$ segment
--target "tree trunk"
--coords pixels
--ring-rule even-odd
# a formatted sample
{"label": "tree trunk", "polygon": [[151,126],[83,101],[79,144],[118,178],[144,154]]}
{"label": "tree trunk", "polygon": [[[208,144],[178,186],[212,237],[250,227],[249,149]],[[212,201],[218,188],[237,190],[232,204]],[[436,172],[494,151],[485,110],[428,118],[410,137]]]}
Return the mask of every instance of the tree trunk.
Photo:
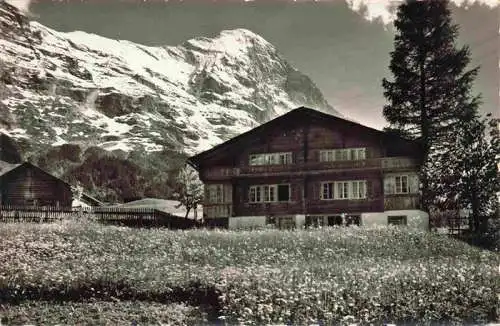
{"label": "tree trunk", "polygon": [[481,234],[486,234],[488,229],[488,216],[479,216],[479,230]]}
{"label": "tree trunk", "polygon": [[[425,169],[428,160],[430,149],[429,121],[427,109],[426,104],[426,86],[425,63],[426,54],[425,50],[421,48],[420,51],[420,60],[419,64],[420,76],[420,113],[421,135],[421,140],[423,144],[423,154],[422,152],[423,164],[424,170],[422,174],[422,208],[425,212],[429,213],[429,201],[430,197],[429,190],[429,182],[427,176],[427,172]],[[432,225],[429,222],[429,231]],[[422,30],[422,41],[424,39]],[[422,43],[422,48],[424,45]]]}
{"label": "tree trunk", "polygon": [[471,232],[474,230],[474,216],[472,213],[468,215],[468,219],[469,229]]}
{"label": "tree trunk", "polygon": [[479,209],[479,205],[477,196],[477,192],[474,186],[472,190],[471,188],[471,200],[472,216],[474,223],[474,227],[473,232],[479,232],[480,230],[480,222]]}

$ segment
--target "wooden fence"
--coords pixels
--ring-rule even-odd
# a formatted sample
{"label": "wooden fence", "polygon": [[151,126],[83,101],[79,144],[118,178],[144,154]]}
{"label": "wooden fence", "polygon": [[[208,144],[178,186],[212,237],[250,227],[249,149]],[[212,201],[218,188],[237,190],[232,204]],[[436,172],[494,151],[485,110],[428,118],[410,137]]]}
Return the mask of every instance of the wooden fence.
{"label": "wooden fence", "polygon": [[148,208],[138,208],[132,209],[128,208],[106,207],[76,208],[46,207],[6,206],[0,206],[0,222],[12,223],[19,222],[29,222],[48,223],[61,220],[90,218],[98,221],[104,224],[120,225],[132,227],[165,227],[173,229],[187,229],[201,226],[200,222],[173,215],[156,209]]}
{"label": "wooden fence", "polygon": [[447,229],[449,234],[453,235],[457,235],[465,233],[469,230],[469,218],[466,216],[460,216],[459,212],[455,210],[438,211],[431,212],[430,217],[430,223],[433,228],[438,228]]}

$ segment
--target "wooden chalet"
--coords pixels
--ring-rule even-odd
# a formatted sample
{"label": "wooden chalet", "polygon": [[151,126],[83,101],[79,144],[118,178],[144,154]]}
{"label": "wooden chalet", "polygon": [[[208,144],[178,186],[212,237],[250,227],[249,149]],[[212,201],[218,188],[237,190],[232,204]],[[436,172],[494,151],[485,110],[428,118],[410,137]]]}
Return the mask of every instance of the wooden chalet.
{"label": "wooden chalet", "polygon": [[209,225],[232,228],[255,227],[272,223],[282,227],[299,227],[313,225],[362,224],[414,224],[427,229],[428,214],[420,210],[419,183],[417,173],[421,159],[421,151],[418,143],[379,131],[348,120],[307,108],[301,107],[188,159],[188,163],[199,171],[200,178],[205,186],[205,200],[203,204],[203,216]]}
{"label": "wooden chalet", "polygon": [[28,162],[17,164],[4,163],[0,165],[0,205],[7,206],[41,206],[64,207],[71,207],[72,201],[72,191],[70,185],[64,181],[46,172],[34,165]]}

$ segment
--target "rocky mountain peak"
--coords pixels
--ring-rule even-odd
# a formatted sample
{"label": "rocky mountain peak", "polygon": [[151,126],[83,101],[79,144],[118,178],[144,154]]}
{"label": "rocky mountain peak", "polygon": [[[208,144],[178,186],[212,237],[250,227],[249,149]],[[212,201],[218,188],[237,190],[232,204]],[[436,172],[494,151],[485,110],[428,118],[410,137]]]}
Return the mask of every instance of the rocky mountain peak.
{"label": "rocky mountain peak", "polygon": [[17,141],[22,146],[25,157],[40,157],[60,146],[69,144],[79,146],[83,153],[89,148],[98,148],[126,160],[147,153],[149,159],[166,152],[190,155],[207,149],[301,105],[305,105],[334,114],[338,114],[326,101],[320,91],[308,77],[292,67],[273,45],[260,36],[246,29],[226,30],[212,38],[202,37],[191,39],[177,46],[146,46],[124,40],[116,40],[80,31],[62,33],[30,20],[15,8],[3,1],[0,6],[0,131]]}

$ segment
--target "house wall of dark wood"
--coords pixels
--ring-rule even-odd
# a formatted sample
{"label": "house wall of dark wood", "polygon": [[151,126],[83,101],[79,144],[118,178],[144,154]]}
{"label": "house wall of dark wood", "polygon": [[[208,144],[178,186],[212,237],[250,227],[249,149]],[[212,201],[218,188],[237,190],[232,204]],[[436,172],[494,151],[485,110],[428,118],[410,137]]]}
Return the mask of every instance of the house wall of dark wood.
{"label": "house wall of dark wood", "polygon": [[[384,212],[384,200],[383,179],[386,172],[379,161],[388,155],[395,156],[408,156],[416,159],[420,154],[411,148],[404,148],[398,143],[383,137],[361,126],[347,124],[341,120],[335,122],[307,119],[303,121],[288,121],[251,135],[223,153],[216,154],[203,162],[199,172],[203,181],[216,184],[230,182],[233,187],[232,216],[288,215],[286,214],[331,214],[373,212]],[[321,181],[344,181],[367,180],[367,198],[356,200],[320,200]],[[291,196],[289,202],[257,203],[249,203],[249,189],[251,185],[286,184],[291,185]],[[338,167],[328,167],[328,163],[320,163],[320,151],[341,148],[366,148],[366,165],[361,165],[359,161],[334,162]],[[270,153],[275,152],[292,152],[293,161],[292,165],[256,166],[249,166],[249,158],[251,154]]]}
{"label": "house wall of dark wood", "polygon": [[[303,178],[287,178],[279,177],[255,178],[240,180],[235,184],[234,199],[233,203],[235,216],[302,214],[339,214],[345,212],[376,212],[384,210],[384,206],[383,183],[381,177],[375,173],[366,172],[363,174],[352,175],[346,174],[340,177],[333,178],[329,175],[325,175]],[[367,199],[355,200],[323,200],[320,198],[321,186],[321,182],[332,180],[338,181],[347,180],[367,180]],[[290,184],[291,195],[289,202],[259,203],[248,203],[250,185],[263,185],[265,184]]]}
{"label": "house wall of dark wood", "polygon": [[341,124],[328,126],[321,124],[313,124],[295,127],[285,126],[270,132],[256,136],[244,148],[240,148],[235,164],[227,164],[228,167],[241,167],[248,166],[249,162],[249,156],[252,154],[278,152],[292,152],[294,164],[299,164],[307,162],[318,162],[320,150],[330,149],[363,147],[367,148],[367,158],[381,158],[384,151],[383,145],[378,138],[368,135],[361,130],[345,128]]}

